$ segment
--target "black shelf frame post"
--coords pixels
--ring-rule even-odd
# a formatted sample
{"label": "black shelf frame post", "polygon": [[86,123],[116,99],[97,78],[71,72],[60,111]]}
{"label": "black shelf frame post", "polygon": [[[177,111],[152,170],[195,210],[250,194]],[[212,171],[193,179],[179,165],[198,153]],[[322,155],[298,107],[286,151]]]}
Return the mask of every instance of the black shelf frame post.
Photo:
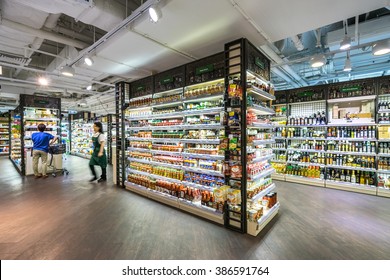
{"label": "black shelf frame post", "polygon": [[124,186],[125,176],[125,158],[126,154],[125,147],[125,143],[126,139],[125,134],[125,119],[124,112],[127,106],[126,102],[126,87],[129,87],[129,84],[124,82],[120,82],[115,85],[116,116],[116,184],[122,187]]}

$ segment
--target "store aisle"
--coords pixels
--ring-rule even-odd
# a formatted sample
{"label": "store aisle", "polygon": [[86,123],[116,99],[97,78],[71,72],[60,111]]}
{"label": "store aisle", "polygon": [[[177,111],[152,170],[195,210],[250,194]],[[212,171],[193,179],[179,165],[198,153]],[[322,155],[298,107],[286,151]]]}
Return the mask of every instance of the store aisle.
{"label": "store aisle", "polygon": [[281,182],[277,182],[281,208],[279,216],[257,237],[239,234],[196,217],[142,197],[113,185],[111,178],[106,184],[89,183],[88,161],[77,157],[69,157],[67,165],[70,172],[69,176],[51,177],[45,180],[31,177],[21,179],[8,158],[0,158],[0,259],[390,259],[390,200],[385,198]]}

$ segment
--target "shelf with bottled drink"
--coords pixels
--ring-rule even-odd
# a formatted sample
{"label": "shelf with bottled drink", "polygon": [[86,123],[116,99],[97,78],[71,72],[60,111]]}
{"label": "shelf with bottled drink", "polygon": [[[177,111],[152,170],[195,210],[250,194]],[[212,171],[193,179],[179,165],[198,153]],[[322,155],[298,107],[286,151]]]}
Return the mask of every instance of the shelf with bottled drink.
{"label": "shelf with bottled drink", "polygon": [[10,135],[10,122],[8,114],[4,114],[2,117],[0,114],[0,155],[8,155],[10,150],[9,149],[10,145],[9,141]]}
{"label": "shelf with bottled drink", "polygon": [[74,155],[85,158],[90,158],[93,152],[92,134],[94,134],[93,129],[93,123],[85,121],[82,119],[78,120],[73,120],[71,123],[71,149],[70,151],[72,155]]}
{"label": "shelf with bottled drink", "polygon": [[386,169],[389,168],[389,163],[388,161],[385,163],[380,163],[380,166],[378,166],[377,177],[377,187],[378,185],[377,191],[377,195],[380,196],[386,197],[390,197],[390,170]]}
{"label": "shelf with bottled drink", "polygon": [[347,100],[346,102],[352,101],[356,99],[356,98],[367,99],[371,97],[376,95],[375,88],[374,79],[367,79],[365,80],[361,80],[351,81],[335,84],[329,86],[329,97],[328,95],[329,100],[335,100],[340,101],[340,99]]}
{"label": "shelf with bottled drink", "polygon": [[327,168],[326,183],[326,188],[331,188],[344,190],[357,192],[369,194],[376,195],[377,190],[376,185],[376,174],[377,173],[363,170],[336,169],[334,168]]}

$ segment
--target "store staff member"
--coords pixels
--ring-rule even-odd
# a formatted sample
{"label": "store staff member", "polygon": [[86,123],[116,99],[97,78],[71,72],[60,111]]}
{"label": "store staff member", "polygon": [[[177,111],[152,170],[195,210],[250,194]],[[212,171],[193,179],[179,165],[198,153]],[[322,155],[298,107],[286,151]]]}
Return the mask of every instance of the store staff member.
{"label": "store staff member", "polygon": [[[36,179],[41,177],[46,178],[48,177],[47,173],[47,161],[49,145],[55,142],[58,138],[58,136],[54,136],[50,134],[45,132],[46,126],[42,123],[38,125],[38,132],[32,134],[33,148],[33,168],[34,174]],[[39,158],[41,158],[42,164],[42,174],[38,173],[38,166]]]}

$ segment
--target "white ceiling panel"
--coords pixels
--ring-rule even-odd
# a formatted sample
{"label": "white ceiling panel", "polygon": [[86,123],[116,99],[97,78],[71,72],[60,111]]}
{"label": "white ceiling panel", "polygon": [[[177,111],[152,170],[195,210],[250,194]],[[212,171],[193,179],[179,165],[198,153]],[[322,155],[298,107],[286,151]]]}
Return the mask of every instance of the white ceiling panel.
{"label": "white ceiling panel", "polygon": [[34,9],[30,7],[18,3],[13,0],[2,0],[2,14],[6,19],[20,23],[36,29],[40,29],[45,22],[48,15],[48,13]]}
{"label": "white ceiling panel", "polygon": [[292,1],[290,0],[234,0],[256,23],[257,25],[269,35],[273,42],[283,39],[330,24],[358,15],[366,13],[370,11],[390,5],[390,1],[386,0],[301,0]]}
{"label": "white ceiling panel", "polygon": [[156,24],[149,21],[148,17],[144,17],[136,22],[133,27],[137,31],[143,33],[160,42],[185,53],[187,53],[197,58],[201,58],[222,51],[225,43],[242,37],[246,37],[254,43],[259,45],[265,43],[264,39],[253,27],[248,24],[246,20],[233,6],[230,1],[222,0],[200,0],[196,1],[184,0],[170,0],[161,8],[163,16],[160,21]]}

